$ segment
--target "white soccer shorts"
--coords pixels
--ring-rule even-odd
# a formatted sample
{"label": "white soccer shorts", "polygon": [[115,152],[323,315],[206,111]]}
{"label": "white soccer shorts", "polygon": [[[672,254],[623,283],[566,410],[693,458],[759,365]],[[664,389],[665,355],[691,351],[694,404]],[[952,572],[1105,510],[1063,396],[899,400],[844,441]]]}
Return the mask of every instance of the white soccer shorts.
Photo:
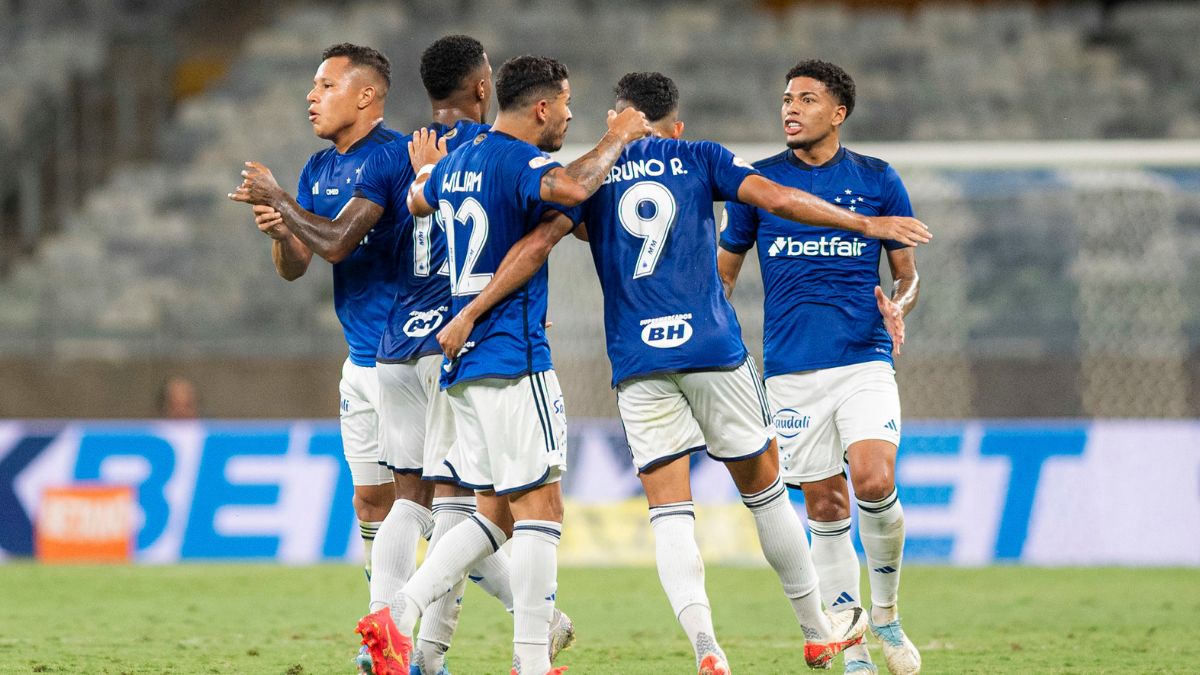
{"label": "white soccer shorts", "polygon": [[393,481],[391,473],[387,468],[379,465],[379,388],[376,368],[357,366],[348,359],[344,362],[339,388],[341,401],[340,406],[340,428],[344,454],[352,475],[352,481],[355,486],[370,486],[388,484]]}
{"label": "white soccer shorts", "polygon": [[870,361],[859,364],[779,375],[767,379],[766,384],[770,399],[775,408],[774,422],[779,435],[782,472],[786,483],[792,485],[822,480],[842,473],[850,445],[863,440],[883,440],[899,446],[901,431],[900,401],[893,368],[886,362]]}
{"label": "white soccer shorts", "polygon": [[617,387],[618,407],[634,464],[639,474],[649,469],[703,448],[715,460],[727,462],[750,458],[766,450],[775,434],[765,393],[752,358],[733,370],[712,370],[654,375],[628,380]]}
{"label": "white soccer shorts", "polygon": [[513,379],[479,379],[456,385],[447,390],[457,431],[458,451],[451,462],[461,485],[474,490],[494,490],[498,494],[517,492],[559,480],[566,471],[566,419],[563,397],[555,372],[549,370]]}
{"label": "white soccer shorts", "polygon": [[379,462],[397,473],[417,474],[426,479],[454,482],[453,474],[446,462],[456,438],[453,415],[447,395],[440,388],[439,379],[443,356],[435,353],[401,363],[378,363],[377,367],[380,390],[381,415]]}

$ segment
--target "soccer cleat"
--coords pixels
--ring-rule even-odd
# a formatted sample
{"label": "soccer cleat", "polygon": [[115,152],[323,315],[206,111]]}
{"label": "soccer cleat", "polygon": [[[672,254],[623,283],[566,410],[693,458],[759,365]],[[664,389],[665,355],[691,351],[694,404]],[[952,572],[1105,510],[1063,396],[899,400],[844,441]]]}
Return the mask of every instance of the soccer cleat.
{"label": "soccer cleat", "polygon": [[[414,664],[410,666],[409,675],[425,675],[420,666]],[[436,675],[451,675],[445,665],[443,666]]]}
{"label": "soccer cleat", "polygon": [[576,639],[573,623],[568,615],[555,608],[549,627],[549,658],[552,663],[561,652],[571,647]]}
{"label": "soccer cleat", "polygon": [[362,643],[366,648],[371,661],[372,675],[409,675],[410,660],[413,644],[411,637],[403,635],[395,625],[391,617],[389,608],[385,607],[361,618],[356,627],[356,632],[362,635]]}
{"label": "soccer cleat", "polygon": [[878,671],[875,665],[871,661],[857,660],[846,660],[844,673],[848,674],[853,673],[857,673],[867,675],[877,675]]}
{"label": "soccer cleat", "polygon": [[[545,674],[547,675],[561,675],[569,669],[564,666],[563,667],[553,668]],[[510,675],[521,675],[517,669],[513,668],[510,672]]]}
{"label": "soccer cleat", "polygon": [[374,675],[373,664],[366,645],[362,645],[355,659],[356,669],[356,673],[363,675]]}
{"label": "soccer cleat", "polygon": [[868,618],[860,606],[835,613],[829,616],[833,630],[831,640],[825,643],[806,641],[804,652],[805,660],[809,667],[815,669],[828,669],[834,656],[855,644],[861,643],[868,626]]}
{"label": "soccer cleat", "polygon": [[698,670],[698,675],[730,675],[731,671],[723,656],[713,653],[708,653],[701,659]]}
{"label": "soccer cleat", "polygon": [[881,625],[870,624],[870,631],[880,640],[889,671],[894,675],[915,675],[920,672],[921,658],[917,649],[901,628],[899,618]]}

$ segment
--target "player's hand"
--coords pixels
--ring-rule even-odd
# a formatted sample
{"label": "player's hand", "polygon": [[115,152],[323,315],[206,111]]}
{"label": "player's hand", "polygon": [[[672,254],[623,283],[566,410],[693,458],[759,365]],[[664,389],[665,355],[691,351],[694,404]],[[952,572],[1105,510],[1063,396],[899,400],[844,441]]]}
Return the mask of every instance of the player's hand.
{"label": "player's hand", "polygon": [[242,184],[227,196],[232,200],[251,204],[264,205],[271,205],[273,201],[282,191],[270,170],[260,163],[249,161],[245,163],[246,168],[241,173],[243,180]]}
{"label": "player's hand", "polygon": [[445,355],[449,360],[454,361],[462,352],[465,344],[474,326],[473,322],[468,320],[462,312],[456,316],[437,333],[436,338]]}
{"label": "player's hand", "polygon": [[900,307],[884,294],[880,286],[876,286],[874,291],[880,313],[883,317],[886,330],[892,339],[894,356],[900,356],[901,348],[905,341],[905,328],[903,314]]}
{"label": "player's hand", "polygon": [[891,216],[871,217],[865,234],[869,237],[882,240],[892,240],[910,246],[928,243],[933,238],[926,225],[915,218]]}
{"label": "player's hand", "polygon": [[435,164],[448,154],[445,137],[438,137],[436,131],[427,128],[423,128],[414,132],[408,144],[409,158],[415,171],[426,165]]}
{"label": "player's hand", "polygon": [[618,136],[626,144],[650,135],[652,130],[646,116],[631,106],[619,113],[609,109],[607,116],[608,130]]}
{"label": "player's hand", "polygon": [[278,240],[282,240],[290,237],[290,230],[286,227],[281,213],[277,211],[271,206],[257,205],[252,205],[252,210],[255,215],[255,222],[259,230],[273,239]]}

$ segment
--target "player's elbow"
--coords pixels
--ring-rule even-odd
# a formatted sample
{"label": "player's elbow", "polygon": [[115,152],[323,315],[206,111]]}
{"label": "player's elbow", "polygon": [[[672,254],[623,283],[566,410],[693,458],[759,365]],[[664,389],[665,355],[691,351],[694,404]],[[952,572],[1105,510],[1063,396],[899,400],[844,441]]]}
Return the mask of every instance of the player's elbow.
{"label": "player's elbow", "polygon": [[294,281],[304,276],[306,269],[291,269],[285,268],[277,270],[278,273],[281,278],[289,282]]}
{"label": "player's elbow", "polygon": [[590,194],[585,187],[576,183],[570,183],[559,188],[558,192],[553,201],[568,207],[572,207],[577,206],[587,200]]}

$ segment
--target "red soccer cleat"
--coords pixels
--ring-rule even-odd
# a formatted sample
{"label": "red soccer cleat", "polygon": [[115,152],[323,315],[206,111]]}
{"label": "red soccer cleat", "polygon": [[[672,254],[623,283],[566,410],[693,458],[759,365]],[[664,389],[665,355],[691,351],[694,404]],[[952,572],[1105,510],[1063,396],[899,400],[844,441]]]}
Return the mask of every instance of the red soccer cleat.
{"label": "red soccer cleat", "polygon": [[395,625],[391,617],[389,608],[385,607],[360,619],[355,630],[362,635],[362,642],[367,648],[372,660],[374,675],[409,675],[410,661],[413,644],[411,637],[403,635]]}
{"label": "red soccer cleat", "polygon": [[701,660],[698,670],[698,675],[730,675],[730,670],[727,662],[721,657],[713,653],[709,653]]}
{"label": "red soccer cleat", "polygon": [[862,642],[867,626],[867,615],[859,606],[849,610],[836,613],[830,617],[834,638],[828,642],[821,643],[810,641],[806,642],[804,650],[805,661],[810,668],[817,669],[827,669],[835,656],[851,646]]}
{"label": "red soccer cleat", "polygon": [[[561,667],[553,668],[545,674],[547,675],[561,675],[569,669],[565,666]],[[510,675],[518,675],[518,672],[515,668],[511,670]]]}

